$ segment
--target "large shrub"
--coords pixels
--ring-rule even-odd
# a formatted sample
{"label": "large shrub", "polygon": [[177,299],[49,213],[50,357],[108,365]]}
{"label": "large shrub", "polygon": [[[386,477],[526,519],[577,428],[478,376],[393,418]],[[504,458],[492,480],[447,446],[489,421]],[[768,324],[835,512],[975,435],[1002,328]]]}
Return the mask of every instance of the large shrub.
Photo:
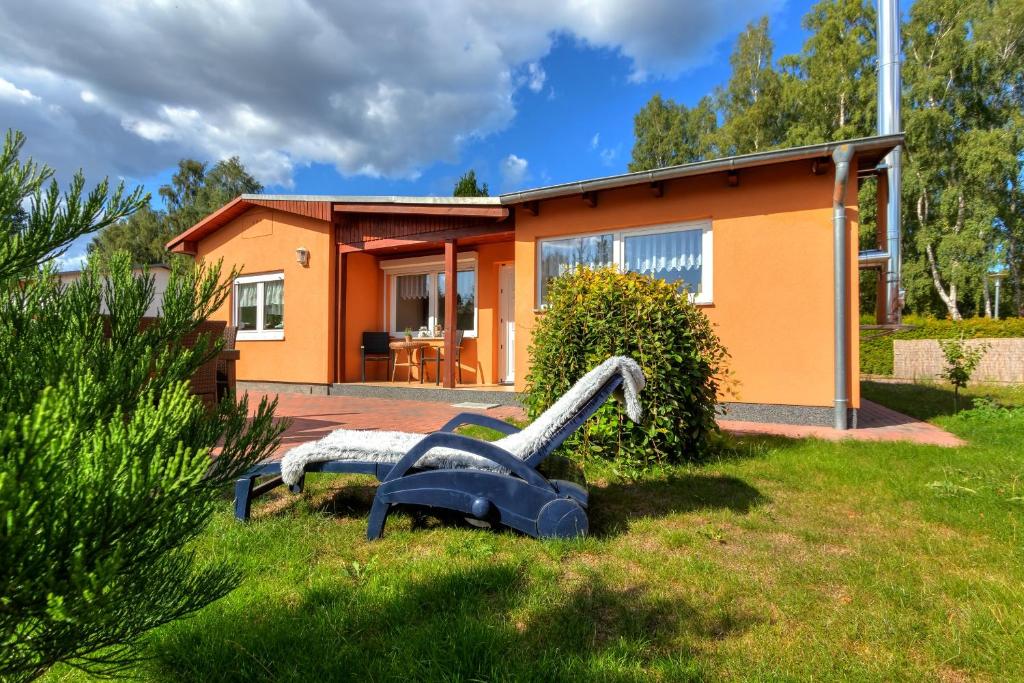
{"label": "large shrub", "polygon": [[[906,316],[903,321],[907,327],[896,331],[885,329],[867,329],[862,331],[860,346],[860,371],[865,374],[878,375],[891,375],[893,371],[893,340],[922,339],[936,339],[941,340],[963,338],[967,339],[1024,337],[1024,318],[1011,318],[996,320],[985,318],[973,318],[957,321],[920,316]],[[862,318],[862,322],[873,322],[873,318]]]}
{"label": "large shrub", "polygon": [[609,269],[592,270],[583,268],[556,278],[548,288],[549,304],[545,313],[539,315],[530,349],[531,361],[526,402],[531,418],[538,416],[584,374],[611,355],[625,355],[638,361],[648,381],[641,398],[645,413],[641,424],[631,423],[619,403],[610,401],[567,442],[569,450],[580,457],[597,456],[615,461],[620,470],[633,471],[656,464],[698,459],[707,453],[710,435],[716,431],[715,407],[726,354],[705,315],[672,285],[646,276]]}

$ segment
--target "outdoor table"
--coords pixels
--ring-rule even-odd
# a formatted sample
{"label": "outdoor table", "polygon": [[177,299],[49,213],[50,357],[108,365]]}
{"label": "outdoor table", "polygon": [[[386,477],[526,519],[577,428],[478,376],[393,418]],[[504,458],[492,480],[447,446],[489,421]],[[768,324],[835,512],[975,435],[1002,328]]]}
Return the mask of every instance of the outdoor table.
{"label": "outdoor table", "polygon": [[[415,340],[409,341],[392,341],[388,344],[390,349],[395,352],[395,361],[393,365],[392,372],[391,381],[395,381],[395,374],[398,366],[407,367],[407,382],[411,383],[413,367],[418,367],[419,363],[418,358],[418,352],[430,345],[428,342]],[[399,353],[403,351],[406,353],[406,363],[399,363]]]}

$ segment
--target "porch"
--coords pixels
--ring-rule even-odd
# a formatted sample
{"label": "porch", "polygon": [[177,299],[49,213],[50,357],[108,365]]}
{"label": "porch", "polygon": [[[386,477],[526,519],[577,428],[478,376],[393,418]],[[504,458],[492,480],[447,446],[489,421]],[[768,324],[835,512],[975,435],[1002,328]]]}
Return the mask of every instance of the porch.
{"label": "porch", "polygon": [[[514,372],[514,229],[509,209],[483,197],[454,203],[448,197],[442,204],[338,202],[333,205],[333,226],[337,247],[336,270],[337,296],[334,392],[349,395],[397,395],[392,390],[427,391],[441,387],[451,391],[470,389],[508,396]],[[392,349],[376,348],[378,360],[364,360],[364,333],[387,334]],[[413,350],[400,343],[407,332],[414,336]],[[385,364],[378,357],[392,355]]]}

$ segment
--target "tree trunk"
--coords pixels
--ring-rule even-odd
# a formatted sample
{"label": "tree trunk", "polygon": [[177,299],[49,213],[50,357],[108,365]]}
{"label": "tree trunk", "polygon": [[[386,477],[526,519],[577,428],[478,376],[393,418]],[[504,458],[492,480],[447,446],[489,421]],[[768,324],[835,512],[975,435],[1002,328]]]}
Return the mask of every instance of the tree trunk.
{"label": "tree trunk", "polygon": [[933,284],[940,298],[947,307],[951,319],[957,321],[963,320],[959,311],[956,299],[957,293],[957,286],[953,283],[950,284],[948,293],[942,284],[936,261],[932,244],[928,243],[926,246],[926,252],[933,281]]}

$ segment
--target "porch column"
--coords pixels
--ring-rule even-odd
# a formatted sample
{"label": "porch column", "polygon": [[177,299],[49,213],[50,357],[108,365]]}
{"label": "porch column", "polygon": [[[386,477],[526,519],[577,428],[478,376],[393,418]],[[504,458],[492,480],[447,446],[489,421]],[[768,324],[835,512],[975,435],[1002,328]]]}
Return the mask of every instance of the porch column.
{"label": "porch column", "polygon": [[455,238],[445,239],[444,256],[445,290],[444,348],[443,386],[447,388],[454,388],[456,375],[455,356],[455,337],[457,321],[457,242]]}
{"label": "porch column", "polygon": [[336,282],[335,301],[335,373],[334,382],[343,383],[347,381],[346,374],[346,337],[347,279],[347,258],[348,252],[339,249],[336,255],[336,267],[335,278]]}

